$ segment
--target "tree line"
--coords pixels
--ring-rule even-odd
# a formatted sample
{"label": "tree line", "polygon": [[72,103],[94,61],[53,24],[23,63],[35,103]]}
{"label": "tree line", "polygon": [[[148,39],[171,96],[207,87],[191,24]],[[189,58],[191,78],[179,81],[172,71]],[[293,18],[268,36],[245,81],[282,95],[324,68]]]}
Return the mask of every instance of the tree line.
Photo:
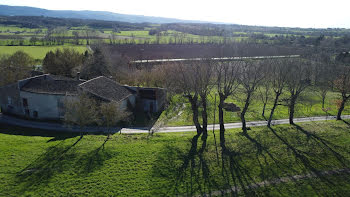
{"label": "tree line", "polygon": [[[272,107],[269,114],[265,117],[270,128],[276,110],[280,105],[284,105],[288,107],[289,115],[289,123],[294,124],[295,105],[300,101],[301,94],[315,87],[322,96],[323,106],[327,92],[332,91],[338,92],[340,99],[337,105],[337,120],[341,120],[341,116],[345,106],[350,97],[350,66],[329,59],[321,55],[315,55],[311,57],[283,59],[257,60],[253,60],[226,62],[215,62],[208,59],[201,62],[195,62],[174,64],[166,69],[164,77],[169,91],[183,95],[191,107],[193,123],[196,127],[198,135],[202,134],[206,137],[208,130],[208,97],[214,94],[218,95],[219,99],[218,105],[213,107],[218,108],[219,114],[220,131],[221,139],[224,139],[225,128],[224,111],[238,112],[242,123],[242,129],[243,133],[247,133],[248,129],[246,121],[246,114],[253,100],[258,95],[264,102],[262,115],[265,116],[266,102],[273,102]],[[244,102],[243,106],[239,107],[234,103],[225,103],[228,98],[234,98],[236,94],[244,95]],[[280,97],[283,93],[287,93],[288,98],[284,99]]]}

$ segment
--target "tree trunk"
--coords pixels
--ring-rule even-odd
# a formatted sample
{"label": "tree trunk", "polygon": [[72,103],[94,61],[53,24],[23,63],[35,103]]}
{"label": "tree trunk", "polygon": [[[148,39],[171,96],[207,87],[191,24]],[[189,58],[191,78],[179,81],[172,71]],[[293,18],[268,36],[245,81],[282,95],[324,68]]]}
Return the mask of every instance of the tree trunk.
{"label": "tree trunk", "polygon": [[340,106],[338,110],[337,119],[338,120],[342,120],[341,117],[341,115],[344,109],[346,101],[347,101],[347,98],[343,96],[343,98]]}
{"label": "tree trunk", "polygon": [[219,104],[218,109],[219,107],[219,116],[220,132],[220,143],[221,147],[223,147],[225,143],[225,132],[224,119],[223,106],[225,98],[224,95],[220,94],[219,97],[220,97]]}
{"label": "tree trunk", "polygon": [[197,96],[191,97],[192,96],[188,96],[188,99],[191,105],[192,112],[193,116],[193,122],[195,125],[197,131],[197,135],[200,135],[202,133],[202,129],[201,127],[198,119],[198,115],[199,115],[197,102],[198,98]]}
{"label": "tree trunk", "polygon": [[325,96],[322,96],[322,109],[324,109],[325,101]]}
{"label": "tree trunk", "polygon": [[248,92],[247,95],[247,97],[245,101],[245,105],[241,113],[241,117],[242,127],[243,133],[245,134],[247,133],[247,129],[246,124],[245,115],[248,109],[250,102],[251,92]]}
{"label": "tree trunk", "polygon": [[289,106],[289,122],[290,124],[294,124],[293,118],[294,120],[295,105],[297,97],[296,95],[292,95],[291,98],[291,100]]}
{"label": "tree trunk", "polygon": [[262,115],[266,121],[265,115],[265,111],[267,103],[265,102],[263,105]]}
{"label": "tree trunk", "polygon": [[265,92],[265,96],[263,100],[263,107],[262,112],[262,116],[266,121],[265,113],[266,107],[268,100],[268,94],[269,94],[268,90],[269,90],[268,86],[264,87],[266,88]]}
{"label": "tree trunk", "polygon": [[208,135],[207,130],[208,121],[207,112],[207,100],[205,96],[201,96],[201,100],[202,108],[203,108],[201,113],[202,115],[202,128],[203,136],[201,137],[206,137]]}
{"label": "tree trunk", "polygon": [[277,92],[275,96],[275,98],[273,106],[271,110],[267,125],[269,128],[271,125],[271,124],[274,112],[277,107],[279,97],[281,94],[281,92]]}

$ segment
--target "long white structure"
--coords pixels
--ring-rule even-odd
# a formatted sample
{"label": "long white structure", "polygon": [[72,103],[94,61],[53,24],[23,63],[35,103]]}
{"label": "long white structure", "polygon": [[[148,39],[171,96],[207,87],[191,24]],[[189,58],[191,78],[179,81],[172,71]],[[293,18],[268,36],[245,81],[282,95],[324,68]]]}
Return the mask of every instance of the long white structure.
{"label": "long white structure", "polygon": [[202,61],[206,60],[225,61],[240,61],[248,59],[256,60],[263,59],[271,59],[290,58],[298,58],[301,56],[299,55],[287,55],[285,56],[263,56],[245,57],[229,57],[211,58],[197,58],[179,59],[164,59],[146,60],[140,60],[130,61],[131,64],[148,63],[154,63],[171,62],[175,62],[194,61]]}

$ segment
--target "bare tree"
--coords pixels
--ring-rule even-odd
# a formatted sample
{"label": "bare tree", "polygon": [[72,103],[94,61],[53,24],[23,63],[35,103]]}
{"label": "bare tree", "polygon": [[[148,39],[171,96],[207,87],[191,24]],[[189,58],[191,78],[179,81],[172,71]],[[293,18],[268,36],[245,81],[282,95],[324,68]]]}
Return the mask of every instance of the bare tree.
{"label": "bare tree", "polygon": [[268,102],[270,98],[271,85],[272,77],[270,74],[271,70],[270,70],[271,68],[270,61],[266,60],[264,62],[265,66],[263,67],[262,72],[264,72],[265,77],[258,89],[259,95],[260,98],[263,104],[262,111],[262,116],[266,121],[265,113],[266,107]]}
{"label": "bare tree", "polygon": [[70,125],[75,125],[79,126],[81,135],[82,137],[82,132],[85,127],[90,125],[95,124],[98,122],[97,104],[95,100],[90,98],[85,94],[81,94],[78,98],[72,97],[66,97],[64,104],[65,110],[64,120],[65,124]]}
{"label": "bare tree", "polygon": [[215,67],[216,68],[217,84],[217,89],[219,96],[219,103],[218,107],[219,111],[220,136],[220,144],[223,145],[225,144],[225,136],[224,138],[225,132],[224,117],[224,113],[223,109],[224,109],[225,100],[230,96],[236,91],[238,87],[238,83],[237,78],[239,73],[238,72],[242,62],[238,61],[234,62],[218,62]]}
{"label": "bare tree", "polygon": [[55,41],[59,44],[63,45],[65,40],[66,35],[67,37],[68,31],[66,27],[55,27],[57,28],[53,29],[53,33],[55,37]]}
{"label": "bare tree", "polygon": [[328,93],[332,88],[335,75],[335,62],[330,60],[330,55],[325,53],[320,52],[322,53],[313,54],[309,57],[312,61],[313,76],[314,80],[315,89],[317,93],[321,97],[322,101],[322,109],[325,110],[325,103],[326,97]]}
{"label": "bare tree", "polygon": [[75,45],[79,45],[80,44],[79,41],[79,31],[73,31],[72,34],[73,34],[74,42]]}
{"label": "bare tree", "polygon": [[350,68],[349,66],[339,65],[337,67],[337,78],[334,82],[335,90],[341,94],[341,98],[342,98],[340,105],[341,106],[338,106],[337,120],[341,120],[341,115],[345,107],[346,102],[347,102],[350,97]]}
{"label": "bare tree", "polygon": [[267,126],[269,127],[271,126],[271,122],[273,118],[274,113],[278,105],[279,99],[283,92],[286,86],[288,71],[285,60],[281,60],[275,59],[269,61],[270,67],[270,73],[269,73],[271,81],[271,86],[274,93],[274,101],[268,120],[268,122]]}
{"label": "bare tree", "polygon": [[127,119],[131,114],[126,111],[120,109],[120,105],[118,103],[114,102],[111,102],[107,103],[102,103],[100,107],[100,111],[101,119],[99,123],[101,126],[105,126],[107,128],[108,136],[108,138],[111,132],[110,129],[114,126],[116,126],[118,122],[123,121],[127,121]]}
{"label": "bare tree", "polygon": [[[213,73],[213,66],[211,60],[206,60],[202,61],[194,61],[183,63],[178,64],[173,70],[171,75],[169,75],[169,79],[176,81],[176,83],[173,83],[173,90],[182,93],[188,100],[191,105],[192,114],[193,118],[192,118],[198,134],[199,135],[203,133],[203,136],[207,137],[207,128],[208,120],[207,107],[208,103],[207,99],[209,94],[212,87],[211,81]],[[201,124],[199,120],[200,115],[203,123]]]}
{"label": "bare tree", "polygon": [[295,107],[297,100],[300,95],[307,87],[311,85],[311,70],[310,63],[308,60],[304,59],[289,59],[286,63],[288,73],[289,73],[287,77],[287,85],[290,96],[288,101],[289,113],[289,122],[290,124],[294,124],[293,118],[294,120]]}
{"label": "bare tree", "polygon": [[245,94],[245,99],[244,103],[245,103],[240,116],[242,124],[242,129],[244,134],[247,134],[247,130],[246,123],[245,115],[248,109],[252,99],[253,94],[256,90],[264,77],[263,67],[264,67],[263,61],[253,61],[249,60],[251,61],[244,61],[244,63],[240,68],[240,76],[238,77],[240,85],[242,86],[243,93]]}
{"label": "bare tree", "polygon": [[90,42],[91,38],[92,38],[97,36],[97,32],[95,30],[91,29],[88,29],[88,28],[84,30],[83,33],[85,37],[86,41],[86,44],[89,45],[91,44],[91,40]]}

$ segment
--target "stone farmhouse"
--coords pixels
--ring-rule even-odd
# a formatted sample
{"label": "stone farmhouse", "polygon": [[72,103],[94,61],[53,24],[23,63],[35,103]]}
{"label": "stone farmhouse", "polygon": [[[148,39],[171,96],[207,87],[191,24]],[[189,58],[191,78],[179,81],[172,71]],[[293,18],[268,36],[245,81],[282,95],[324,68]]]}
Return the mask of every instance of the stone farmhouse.
{"label": "stone farmhouse", "polygon": [[147,113],[155,113],[161,111],[164,106],[166,98],[166,93],[165,89],[159,88],[148,88],[134,87],[122,85],[108,78],[102,76],[89,80],[83,80],[78,77],[74,79],[65,77],[47,74],[37,76],[17,81],[16,83],[0,87],[0,105],[2,113],[29,119],[48,120],[62,120],[64,116],[65,112],[64,102],[68,97],[72,98],[77,97],[83,93],[102,102],[118,102],[121,110],[140,111]]}

